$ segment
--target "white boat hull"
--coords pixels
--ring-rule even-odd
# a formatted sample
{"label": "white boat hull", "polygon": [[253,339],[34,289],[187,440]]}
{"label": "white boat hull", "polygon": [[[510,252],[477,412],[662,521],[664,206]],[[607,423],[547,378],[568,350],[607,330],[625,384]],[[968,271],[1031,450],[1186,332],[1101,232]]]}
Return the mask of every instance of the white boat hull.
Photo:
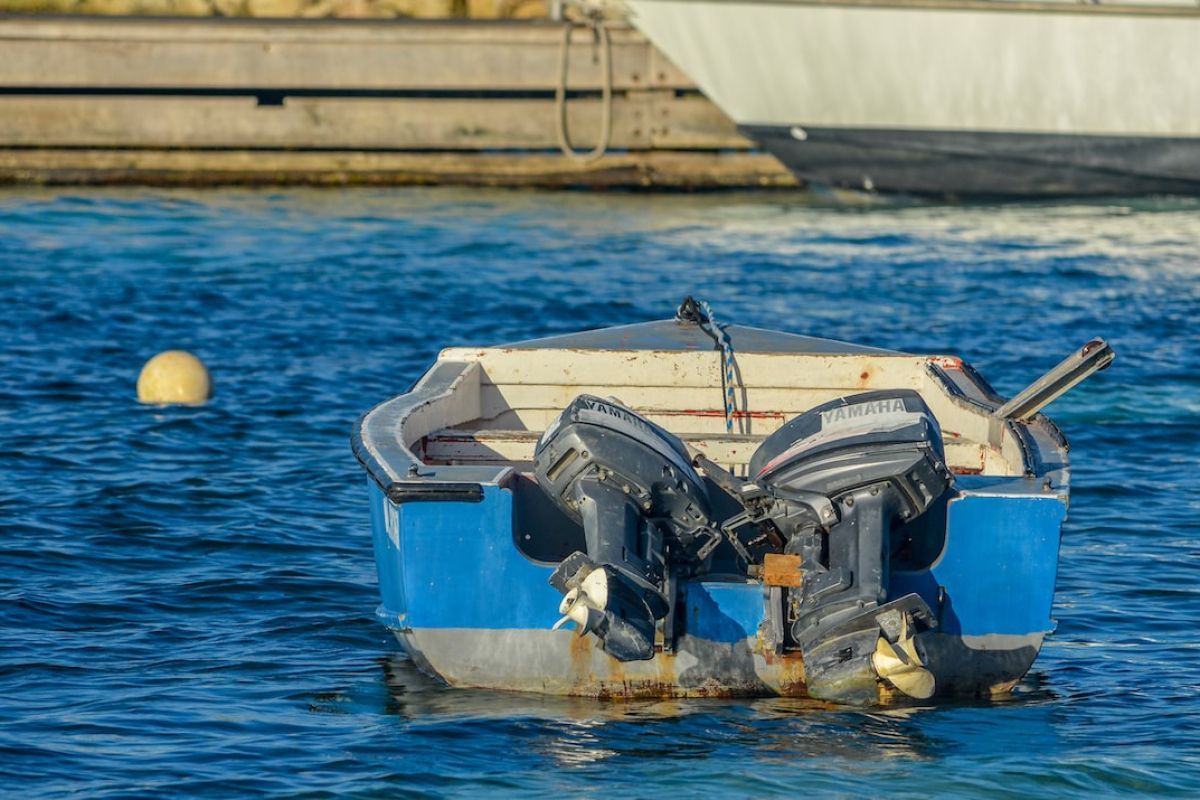
{"label": "white boat hull", "polygon": [[763,2],[630,0],[634,23],[744,129],[803,178],[837,186],[898,191],[1005,195],[1200,192],[1200,11],[1195,6],[1163,7],[999,2],[915,3],[890,0],[837,4],[798,0]]}

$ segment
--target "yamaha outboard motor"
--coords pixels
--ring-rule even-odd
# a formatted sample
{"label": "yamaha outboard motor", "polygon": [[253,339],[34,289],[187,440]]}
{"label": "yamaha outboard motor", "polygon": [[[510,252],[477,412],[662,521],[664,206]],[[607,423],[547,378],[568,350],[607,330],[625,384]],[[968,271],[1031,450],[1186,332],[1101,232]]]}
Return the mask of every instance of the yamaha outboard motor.
{"label": "yamaha outboard motor", "polygon": [[786,624],[785,637],[802,652],[809,695],[839,701],[875,700],[878,676],[910,696],[926,698],[934,693],[933,677],[924,667],[913,634],[937,622],[922,598],[913,593],[887,603],[890,552],[900,549],[929,509],[949,498],[953,479],[946,465],[939,425],[917,392],[901,390],[864,393],[828,402],[796,417],[765,440],[749,462],[750,478],[768,501],[762,509],[786,542],[785,553],[800,556],[801,586],[788,590],[781,613]]}
{"label": "yamaha outboard motor", "polygon": [[534,466],[538,484],[567,515],[584,526],[587,553],[575,552],[561,563],[549,581],[565,595],[559,610],[564,616],[555,627],[574,620],[580,633],[596,633],[607,653],[622,661],[653,658],[656,621],[666,615],[674,601],[664,589],[670,569],[701,564],[719,534],[713,529],[706,486],[694,469],[680,439],[615,401],[582,395],[576,398],[541,436],[535,450]]}

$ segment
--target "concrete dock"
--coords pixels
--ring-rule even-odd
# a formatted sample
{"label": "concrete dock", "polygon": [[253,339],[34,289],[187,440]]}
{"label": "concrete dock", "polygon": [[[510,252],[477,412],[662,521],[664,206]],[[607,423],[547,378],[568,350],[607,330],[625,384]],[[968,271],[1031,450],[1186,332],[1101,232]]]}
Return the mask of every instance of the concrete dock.
{"label": "concrete dock", "polygon": [[608,27],[608,40],[581,26],[571,32],[563,97],[568,141],[580,154],[597,146],[607,112],[611,129],[604,155],[587,162],[560,153],[558,126],[564,26],[550,21],[305,20],[6,17],[0,25],[0,183],[212,185],[339,184],[451,184],[539,186],[702,188],[795,187],[798,182],[777,160],[755,148],[695,85],[637,32],[625,26]]}

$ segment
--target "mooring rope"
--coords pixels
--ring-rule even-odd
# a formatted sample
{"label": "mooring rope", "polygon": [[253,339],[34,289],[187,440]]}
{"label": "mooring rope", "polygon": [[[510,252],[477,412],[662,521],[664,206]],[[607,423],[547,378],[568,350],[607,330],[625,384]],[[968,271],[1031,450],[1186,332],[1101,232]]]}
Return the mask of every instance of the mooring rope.
{"label": "mooring rope", "polygon": [[718,323],[707,301],[700,301],[699,304],[708,323],[701,323],[701,327],[706,327],[710,335],[715,339],[721,350],[722,366],[722,384],[726,430],[728,434],[733,434],[733,421],[736,410],[735,385],[735,367],[733,355],[733,345],[726,331]]}
{"label": "mooring rope", "polygon": [[[567,158],[580,163],[587,163],[601,158],[606,152],[611,139],[613,94],[613,84],[611,62],[611,35],[600,12],[588,13],[587,22],[565,21],[560,48],[560,72],[555,91],[556,129],[559,149]],[[601,125],[599,140],[595,148],[586,153],[578,153],[570,141],[568,132],[566,95],[569,70],[569,55],[572,32],[577,27],[589,27],[593,33],[593,45],[600,44],[600,60],[602,72]]]}

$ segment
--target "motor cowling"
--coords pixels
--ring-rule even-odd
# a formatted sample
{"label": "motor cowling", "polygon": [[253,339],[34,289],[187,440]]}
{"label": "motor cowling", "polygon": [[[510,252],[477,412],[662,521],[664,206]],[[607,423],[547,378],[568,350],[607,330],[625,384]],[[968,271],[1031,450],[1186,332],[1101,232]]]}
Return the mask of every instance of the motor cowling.
{"label": "motor cowling", "polygon": [[[940,429],[930,409],[915,391],[899,390],[864,393],[830,401],[795,418],[765,440],[749,462],[750,480],[773,498],[769,517],[785,541],[785,552],[800,556],[801,586],[788,590],[783,614],[788,623],[791,642],[803,654],[809,695],[834,700],[872,700],[877,692],[877,677],[895,676],[894,684],[916,697],[933,693],[932,676],[914,664],[903,678],[881,666],[897,659],[906,666],[921,659],[911,640],[915,632],[937,624],[925,601],[913,594],[887,602],[889,557],[933,506],[947,501],[954,481],[946,465]],[[829,498],[837,519],[821,519],[810,500],[814,497]]]}
{"label": "motor cowling", "polygon": [[564,594],[559,625],[572,620],[581,633],[596,633],[607,652],[622,661],[653,658],[656,620],[665,616],[674,600],[663,589],[669,570],[681,567],[699,568],[703,545],[718,535],[713,525],[706,486],[691,464],[686,447],[678,438],[615,400],[580,394],[541,435],[534,453],[534,470],[539,486],[565,513],[583,526],[587,553],[577,552],[564,559],[551,577],[551,583]]}

